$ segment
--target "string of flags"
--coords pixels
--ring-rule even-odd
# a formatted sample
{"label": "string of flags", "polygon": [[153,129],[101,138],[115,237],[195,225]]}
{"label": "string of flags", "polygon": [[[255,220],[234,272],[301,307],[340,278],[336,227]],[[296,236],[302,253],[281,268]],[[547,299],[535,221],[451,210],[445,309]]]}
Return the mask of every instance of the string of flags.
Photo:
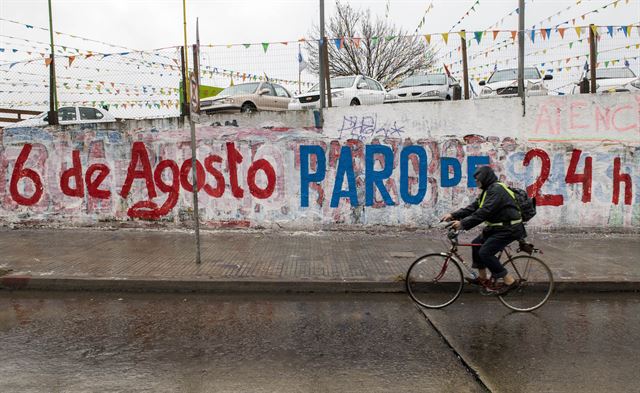
{"label": "string of flags", "polygon": [[431,2],[426,9],[416,29],[415,28],[415,32],[417,32],[424,26],[428,13],[434,8],[433,1],[431,1]]}
{"label": "string of flags", "polygon": [[[78,101],[60,101],[59,106],[72,106],[76,105],[87,106],[89,105],[95,107],[99,105],[102,106],[109,105],[109,107],[126,109],[145,108],[153,109],[154,108],[158,109],[165,108],[169,109],[174,108],[179,108],[180,100],[127,100],[123,101],[111,100],[82,100]],[[35,106],[48,106],[49,102],[47,99],[43,101],[9,101],[2,103],[10,108],[16,107],[21,108]]]}
{"label": "string of flags", "polygon": [[475,7],[481,2],[478,0],[476,0],[473,4],[463,15],[450,29],[449,32],[450,32],[457,26],[462,23],[465,18],[472,12],[476,12]]}
{"label": "string of flags", "polygon": [[[560,28],[560,34],[563,35],[565,30],[570,27],[575,27],[577,19],[581,19],[584,21],[588,15],[600,12],[610,6],[617,7],[622,0],[615,0],[602,6],[600,6],[578,16],[565,21],[552,27],[554,29]],[[569,6],[564,9],[559,11],[552,15],[542,19],[531,26],[531,30],[535,30],[536,30],[536,26],[540,25],[546,21],[550,22],[552,18],[559,16],[571,9],[581,4],[583,0],[577,0],[575,4]],[[486,49],[486,51],[489,51],[497,45],[507,44],[503,46],[510,46],[515,44],[515,38],[517,31],[512,31],[512,40],[507,39],[497,44]],[[450,57],[455,50],[461,50],[460,45],[456,49],[452,50],[440,57],[443,58]],[[517,7],[513,12],[508,14],[510,16],[520,11]],[[495,25],[493,25],[484,31],[491,31]],[[562,25],[567,25],[571,22],[571,26],[563,27],[561,28]],[[629,0],[625,0],[625,4],[629,4]]]}

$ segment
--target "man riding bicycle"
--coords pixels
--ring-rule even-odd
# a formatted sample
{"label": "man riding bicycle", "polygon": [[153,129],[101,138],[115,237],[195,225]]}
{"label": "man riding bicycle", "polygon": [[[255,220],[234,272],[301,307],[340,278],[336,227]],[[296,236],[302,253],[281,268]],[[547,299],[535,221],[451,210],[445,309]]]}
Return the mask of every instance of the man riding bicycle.
{"label": "man riding bicycle", "polygon": [[[477,169],[473,176],[478,186],[483,191],[473,203],[466,207],[445,215],[440,220],[445,221],[453,221],[451,228],[468,230],[485,221],[486,226],[480,235],[471,242],[482,246],[472,246],[473,267],[479,270],[478,278],[467,280],[474,285],[485,285],[489,279],[487,268],[491,273],[491,279],[495,282],[487,288],[493,288],[492,292],[499,295],[504,295],[518,287],[519,282],[513,278],[502,265],[496,255],[512,242],[526,237],[526,233],[519,208],[510,192],[498,179],[493,170],[486,165]],[[503,280],[502,285],[495,283],[499,280]]]}

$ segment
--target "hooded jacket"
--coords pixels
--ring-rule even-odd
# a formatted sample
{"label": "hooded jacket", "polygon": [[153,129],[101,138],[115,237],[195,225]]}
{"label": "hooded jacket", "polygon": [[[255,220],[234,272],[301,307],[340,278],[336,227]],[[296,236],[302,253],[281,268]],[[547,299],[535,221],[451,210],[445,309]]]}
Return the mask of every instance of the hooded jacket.
{"label": "hooded jacket", "polygon": [[472,228],[483,222],[498,223],[504,223],[504,226],[488,226],[493,230],[500,230],[509,229],[511,221],[521,219],[521,215],[515,200],[509,194],[498,182],[498,179],[492,169],[486,165],[477,169],[474,174],[474,178],[481,183],[482,192],[473,203],[466,207],[458,210],[452,213],[453,218],[461,221],[463,229],[467,230]]}

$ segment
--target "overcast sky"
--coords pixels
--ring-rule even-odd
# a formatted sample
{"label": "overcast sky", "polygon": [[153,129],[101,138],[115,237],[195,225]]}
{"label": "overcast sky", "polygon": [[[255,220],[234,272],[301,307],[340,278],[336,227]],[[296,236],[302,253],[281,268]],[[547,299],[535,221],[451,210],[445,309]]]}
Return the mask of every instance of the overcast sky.
{"label": "overcast sky", "polygon": [[[150,49],[183,44],[183,2],[179,0],[52,0],[55,31],[66,33],[137,49]],[[189,40],[195,39],[195,18],[200,17],[201,42],[205,44],[219,44],[291,41],[308,36],[312,25],[319,22],[319,0],[186,0],[186,9]],[[433,3],[434,7],[428,14],[420,33],[448,32],[477,0],[349,0],[355,8],[370,8],[373,14],[382,17],[386,16],[399,27],[413,34],[429,4]],[[545,26],[552,26],[608,3],[613,0],[584,0],[576,6],[576,0],[527,0],[527,26],[570,6],[574,6],[562,15],[545,22]],[[518,0],[481,0],[474,10],[453,30],[484,30],[517,8]],[[40,27],[48,27],[48,6],[46,0],[1,0],[0,5],[0,18],[13,20]],[[610,7],[596,14],[590,14],[587,23],[624,25],[640,22],[640,0],[629,0],[629,4],[622,0],[617,8]],[[0,20],[0,34],[38,37],[46,39],[46,32],[25,31]],[[511,29],[516,27],[517,17],[515,13],[497,28]],[[328,18],[335,8],[335,1],[325,0],[325,12]],[[60,42],[74,43],[67,37],[59,37]]]}

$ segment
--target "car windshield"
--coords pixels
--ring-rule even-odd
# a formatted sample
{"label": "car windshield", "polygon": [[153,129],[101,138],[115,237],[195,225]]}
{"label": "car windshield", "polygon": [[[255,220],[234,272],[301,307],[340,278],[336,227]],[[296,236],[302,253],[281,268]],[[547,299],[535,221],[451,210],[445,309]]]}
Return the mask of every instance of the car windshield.
{"label": "car windshield", "polygon": [[423,86],[426,85],[446,85],[446,76],[443,74],[432,74],[430,75],[417,75],[411,76],[407,78],[401,83],[399,87]]}
{"label": "car windshield", "polygon": [[218,94],[221,96],[231,96],[245,94],[251,94],[255,93],[255,92],[258,87],[260,83],[247,83],[245,84],[241,84],[228,87],[223,90]]}
{"label": "car windshield", "polygon": [[596,69],[596,79],[604,79],[625,78],[634,78],[636,77],[632,70],[628,68],[611,68],[607,69]]}
{"label": "car windshield", "polygon": [[[506,69],[494,72],[489,79],[487,83],[493,83],[500,82],[504,81],[517,80],[518,74],[518,69]],[[535,68],[524,68],[524,79],[541,79],[539,71]]]}
{"label": "car windshield", "polygon": [[[337,78],[332,78],[330,81],[331,85],[331,89],[343,88],[347,88],[352,86],[356,77],[339,77]],[[315,84],[309,91],[310,92],[315,91],[319,91],[319,84]]]}

